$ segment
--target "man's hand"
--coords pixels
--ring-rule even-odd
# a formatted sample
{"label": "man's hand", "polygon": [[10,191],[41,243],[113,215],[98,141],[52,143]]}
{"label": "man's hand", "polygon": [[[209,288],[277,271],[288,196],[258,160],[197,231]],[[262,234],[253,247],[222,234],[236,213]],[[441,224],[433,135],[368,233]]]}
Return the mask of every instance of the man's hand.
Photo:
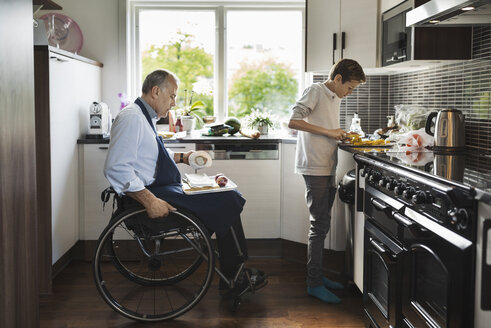
{"label": "man's hand", "polygon": [[184,163],[188,165],[190,165],[189,161],[189,157],[193,152],[194,154],[194,150],[192,150],[186,153],[184,153],[183,160]]}
{"label": "man's hand", "polygon": [[[176,164],[183,163],[190,165],[189,164],[189,156],[195,151],[193,150],[190,151],[185,153],[177,152],[174,153],[174,161]],[[182,156],[182,163],[181,160],[181,154]]]}
{"label": "man's hand", "polygon": [[165,201],[161,199],[155,197],[155,200],[151,201],[149,205],[145,206],[148,216],[152,219],[157,218],[164,217],[168,216],[170,210],[177,210],[174,207]]}
{"label": "man's hand", "polygon": [[156,218],[165,217],[169,215],[169,211],[177,209],[165,201],[154,196],[148,189],[144,189],[136,192],[127,192],[126,194],[140,203],[144,206],[147,212],[148,216],[152,219]]}

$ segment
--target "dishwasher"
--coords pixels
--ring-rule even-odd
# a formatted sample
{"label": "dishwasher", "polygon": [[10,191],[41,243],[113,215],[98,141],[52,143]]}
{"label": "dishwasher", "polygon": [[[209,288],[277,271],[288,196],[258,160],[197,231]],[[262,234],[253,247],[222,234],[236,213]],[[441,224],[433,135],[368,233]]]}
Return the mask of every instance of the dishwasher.
{"label": "dishwasher", "polygon": [[196,150],[207,151],[213,160],[212,166],[203,170],[207,175],[223,174],[236,183],[246,202],[244,209],[241,215],[244,228],[247,238],[280,238],[280,232],[281,167],[279,157],[279,142],[207,142],[196,144]]}
{"label": "dishwasher", "polygon": [[204,143],[196,145],[196,150],[200,150],[208,152],[213,160],[278,160],[279,154],[278,143]]}

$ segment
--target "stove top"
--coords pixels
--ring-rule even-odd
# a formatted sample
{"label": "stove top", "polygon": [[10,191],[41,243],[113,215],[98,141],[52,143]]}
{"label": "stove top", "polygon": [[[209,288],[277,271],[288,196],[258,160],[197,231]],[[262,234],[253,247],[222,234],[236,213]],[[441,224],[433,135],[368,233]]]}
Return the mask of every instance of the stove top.
{"label": "stove top", "polygon": [[438,152],[427,149],[422,149],[415,151],[409,151],[401,150],[395,147],[372,148],[362,147],[351,147],[353,152],[362,152],[370,157],[387,162],[391,164],[413,169],[422,173],[431,175],[435,178],[442,178],[449,181],[471,187],[477,188],[487,192],[491,192],[491,154],[474,151],[469,151],[456,153],[446,152]]}

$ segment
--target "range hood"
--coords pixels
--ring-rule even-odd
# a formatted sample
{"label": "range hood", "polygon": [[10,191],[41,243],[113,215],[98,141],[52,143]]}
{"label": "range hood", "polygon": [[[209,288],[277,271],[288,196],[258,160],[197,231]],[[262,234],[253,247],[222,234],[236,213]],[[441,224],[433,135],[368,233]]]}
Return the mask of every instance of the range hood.
{"label": "range hood", "polygon": [[409,11],[406,15],[406,26],[441,26],[464,25],[491,25],[491,0],[431,0]]}

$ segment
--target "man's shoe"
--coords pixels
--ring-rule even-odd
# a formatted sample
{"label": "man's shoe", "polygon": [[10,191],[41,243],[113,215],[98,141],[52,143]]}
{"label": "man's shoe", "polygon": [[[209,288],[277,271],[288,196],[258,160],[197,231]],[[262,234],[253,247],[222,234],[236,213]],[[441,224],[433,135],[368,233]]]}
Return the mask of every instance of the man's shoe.
{"label": "man's shoe", "polygon": [[311,296],[315,297],[327,303],[336,304],[337,304],[341,303],[341,299],[339,299],[336,295],[329,291],[326,287],[322,286],[317,286],[319,287],[308,287],[307,289],[307,293]]}
{"label": "man's shoe", "polygon": [[322,277],[322,282],[325,287],[328,288],[335,290],[339,290],[344,289],[344,287],[341,283],[334,281],[330,280],[326,277]]}
{"label": "man's shoe", "polygon": [[[223,281],[221,279],[219,286],[219,294],[222,296],[226,295],[230,292],[233,291],[238,294],[244,292],[247,288],[252,287],[254,291],[256,291],[266,286],[268,282],[267,276],[263,271],[253,268],[247,268],[241,272],[237,281],[235,284],[234,288],[230,289],[228,285]],[[250,285],[245,272],[246,270],[249,274],[249,275],[252,286]]]}

